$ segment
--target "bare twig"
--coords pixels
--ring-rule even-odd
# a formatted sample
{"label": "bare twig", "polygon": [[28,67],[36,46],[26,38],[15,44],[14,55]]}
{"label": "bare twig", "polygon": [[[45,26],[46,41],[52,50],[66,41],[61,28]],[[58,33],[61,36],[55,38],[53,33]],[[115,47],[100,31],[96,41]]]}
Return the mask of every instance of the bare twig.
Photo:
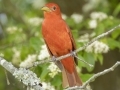
{"label": "bare twig", "polygon": [[107,69],[106,69],[103,71],[93,75],[90,79],[89,79],[81,86],[77,86],[68,88],[67,90],[77,90],[77,89],[81,90],[85,90],[85,89],[87,85],[98,77],[105,74],[110,72],[113,71],[114,71],[114,69],[120,65],[120,62],[116,62],[113,66]]}
{"label": "bare twig", "polygon": [[[120,24],[117,26],[116,26],[108,31],[104,33],[103,33],[98,36],[94,38],[89,42],[82,47],[81,47],[74,51],[74,53],[77,53],[83,50],[88,46],[94,42],[98,40],[103,37],[107,36],[108,35],[119,28],[120,28]],[[52,62],[54,60],[50,59],[49,60],[45,60],[36,62],[31,66],[27,67],[29,68],[34,67],[40,64],[48,62]],[[68,57],[71,56],[71,53],[64,55],[57,58],[56,59],[56,60],[60,60]]]}
{"label": "bare twig", "polygon": [[74,57],[76,58],[82,62],[86,64],[90,67],[92,67],[94,66],[90,64],[84,60],[76,56]]}
{"label": "bare twig", "polygon": [[0,65],[6,69],[8,71],[16,78],[20,81],[25,85],[28,87],[29,87],[35,90],[43,90],[43,88],[38,84],[40,84],[40,80],[41,79],[37,78],[36,74],[29,70],[27,70],[24,68],[19,68],[19,69],[13,66],[12,63],[8,62],[4,59],[0,57]]}

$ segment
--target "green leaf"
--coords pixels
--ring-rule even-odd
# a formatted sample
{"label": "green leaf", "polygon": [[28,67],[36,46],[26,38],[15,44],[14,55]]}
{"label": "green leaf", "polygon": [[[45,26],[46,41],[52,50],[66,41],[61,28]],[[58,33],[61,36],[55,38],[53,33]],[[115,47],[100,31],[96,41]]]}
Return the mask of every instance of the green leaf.
{"label": "green leaf", "polygon": [[[89,53],[85,52],[83,56],[84,56],[85,61],[89,63],[90,64],[94,65],[95,63],[95,59],[93,54],[91,53]],[[92,71],[93,69],[94,68],[90,68],[87,64],[86,66],[88,71]]]}
{"label": "green leaf", "polygon": [[112,38],[115,39],[120,36],[120,29],[117,30],[111,33]]}
{"label": "green leaf", "polygon": [[88,63],[93,64],[95,63],[94,57],[92,53],[89,53],[85,52],[84,54],[84,58]]}
{"label": "green leaf", "polygon": [[[62,80],[61,73],[58,73],[54,78],[54,80],[53,78],[51,83],[55,86],[61,86],[62,82]],[[58,76],[58,74],[59,74],[59,75]]]}
{"label": "green leaf", "polygon": [[95,74],[81,74],[80,76],[83,82],[87,81],[88,79],[94,75]]}
{"label": "green leaf", "polygon": [[110,48],[113,49],[117,47],[118,48],[120,48],[120,42],[115,40],[111,38],[106,39],[109,41],[107,41],[108,43]]}
{"label": "green leaf", "polygon": [[67,18],[66,21],[69,27],[75,27],[76,25],[73,19],[71,18]]}
{"label": "green leaf", "polygon": [[41,81],[43,81],[48,74],[49,72],[48,68],[48,64],[45,66],[44,66],[40,75]]}
{"label": "green leaf", "polygon": [[113,13],[113,15],[117,16],[119,14],[120,10],[120,4],[119,4],[117,5],[116,6],[116,7]]}
{"label": "green leaf", "polygon": [[32,46],[36,51],[40,51],[42,42],[41,42],[40,38],[36,37],[34,37],[30,38],[30,39],[29,43],[30,41],[30,46]]}
{"label": "green leaf", "polygon": [[96,34],[98,35],[104,32],[105,30],[104,24],[102,23],[98,23],[98,26],[95,30]]}
{"label": "green leaf", "polygon": [[103,63],[103,55],[102,54],[98,54],[97,57],[100,62],[101,66]]}

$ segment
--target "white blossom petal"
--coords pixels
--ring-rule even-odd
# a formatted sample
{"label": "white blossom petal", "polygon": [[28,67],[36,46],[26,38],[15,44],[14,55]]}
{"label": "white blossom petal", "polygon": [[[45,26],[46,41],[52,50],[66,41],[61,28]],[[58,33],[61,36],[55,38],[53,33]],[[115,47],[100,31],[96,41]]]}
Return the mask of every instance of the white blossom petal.
{"label": "white blossom petal", "polygon": [[101,21],[102,20],[106,19],[108,17],[107,14],[106,14],[102,12],[92,12],[90,15],[91,18],[93,19],[97,19]]}
{"label": "white blossom petal", "polygon": [[83,18],[83,16],[79,14],[75,14],[77,13],[73,14],[72,13],[71,18],[73,18],[76,23],[78,23],[82,22]]}
{"label": "white blossom petal", "polygon": [[43,48],[40,50],[40,54],[38,56],[38,60],[42,60],[50,56],[47,49],[46,45],[42,45],[41,47]]}
{"label": "white blossom petal", "polygon": [[92,30],[93,29],[97,27],[97,21],[93,19],[94,20],[90,20],[89,22],[89,26]]}
{"label": "white blossom petal", "polygon": [[46,90],[55,90],[54,85],[53,87],[50,83],[42,82],[43,87],[42,85],[42,87]]}
{"label": "white blossom petal", "polygon": [[32,55],[28,55],[28,56],[22,63],[21,61],[20,67],[25,67],[23,68],[27,67],[32,66],[35,61],[36,61],[36,56],[38,55],[33,54]]}
{"label": "white blossom petal", "polygon": [[109,47],[104,43],[102,42],[96,41],[94,42],[86,48],[86,52],[90,52],[91,54],[91,52],[98,53],[107,53],[109,51]]}
{"label": "white blossom petal", "polygon": [[31,25],[36,26],[38,26],[42,23],[43,19],[44,18],[34,17],[32,19],[31,17],[28,21]]}
{"label": "white blossom petal", "polygon": [[49,75],[53,78],[57,73],[58,75],[58,72],[61,72],[59,68],[54,64],[56,63],[51,63],[48,68],[50,71]]}

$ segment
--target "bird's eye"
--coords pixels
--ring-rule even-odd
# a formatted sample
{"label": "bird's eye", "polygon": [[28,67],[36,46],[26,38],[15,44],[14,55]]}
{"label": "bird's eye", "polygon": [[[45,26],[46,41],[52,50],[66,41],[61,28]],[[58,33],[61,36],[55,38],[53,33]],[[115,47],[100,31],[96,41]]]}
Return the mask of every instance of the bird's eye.
{"label": "bird's eye", "polygon": [[54,5],[53,10],[56,10],[56,7]]}

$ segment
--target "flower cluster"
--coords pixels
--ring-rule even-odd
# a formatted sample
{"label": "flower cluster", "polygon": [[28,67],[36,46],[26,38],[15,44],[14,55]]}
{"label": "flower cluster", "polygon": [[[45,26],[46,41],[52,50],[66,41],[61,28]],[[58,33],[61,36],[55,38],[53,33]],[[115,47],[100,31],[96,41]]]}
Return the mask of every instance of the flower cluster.
{"label": "flower cluster", "polygon": [[101,12],[93,12],[90,14],[91,20],[89,22],[89,26],[92,30],[93,29],[97,27],[97,20],[101,21],[107,18],[108,17],[105,13]]}
{"label": "flower cluster", "polygon": [[72,13],[71,18],[75,19],[74,20],[76,24],[77,22],[77,24],[81,22],[82,22],[83,18],[83,16],[79,14],[75,14],[77,13],[73,14]]}
{"label": "flower cluster", "polygon": [[42,60],[50,56],[47,49],[46,45],[42,45],[41,48],[43,49],[40,50],[40,54],[38,56],[38,60]]}
{"label": "flower cluster", "polygon": [[42,23],[43,19],[44,18],[34,17],[32,19],[31,17],[28,21],[31,25],[36,26],[38,26]]}
{"label": "flower cluster", "polygon": [[20,56],[20,50],[19,50],[15,47],[13,47],[12,50],[14,54],[12,58],[12,62],[15,64],[17,64],[21,61]]}
{"label": "flower cluster", "polygon": [[84,42],[82,43],[87,42],[88,42],[90,38],[94,37],[96,34],[95,32],[94,32],[90,34],[86,33],[80,36],[78,40],[78,42]]}
{"label": "flower cluster", "polygon": [[107,18],[108,17],[105,13],[101,12],[92,12],[90,15],[91,18],[93,19],[97,19],[101,21]]}
{"label": "flower cluster", "polygon": [[65,14],[62,14],[62,17],[64,20],[68,18],[67,17]]}
{"label": "flower cluster", "polygon": [[97,21],[93,19],[89,21],[89,26],[92,30],[93,29],[97,27]]}
{"label": "flower cluster", "polygon": [[102,42],[96,41],[91,44],[86,48],[86,52],[90,52],[91,54],[91,52],[98,53],[107,53],[109,51],[109,47],[104,43]]}
{"label": "flower cluster", "polygon": [[21,61],[20,67],[24,67],[25,68],[33,65],[33,64],[36,60],[36,55],[34,54],[30,55],[28,55],[28,56],[22,63]]}
{"label": "flower cluster", "polygon": [[59,68],[54,64],[56,63],[51,63],[49,67],[47,68],[51,71],[50,72],[49,74],[51,78],[52,76],[52,78],[57,74],[60,72],[61,72]]}
{"label": "flower cluster", "polygon": [[42,85],[44,86],[41,86],[45,89],[43,90],[55,90],[54,86],[50,86],[52,85],[50,83],[42,82]]}
{"label": "flower cluster", "polygon": [[19,28],[15,26],[10,26],[12,27],[9,27],[5,30],[11,34],[16,32],[17,31],[21,32],[22,30],[22,28]]}
{"label": "flower cluster", "polygon": [[78,42],[88,42],[89,40],[89,34],[87,33],[81,36],[80,37],[78,40]]}

